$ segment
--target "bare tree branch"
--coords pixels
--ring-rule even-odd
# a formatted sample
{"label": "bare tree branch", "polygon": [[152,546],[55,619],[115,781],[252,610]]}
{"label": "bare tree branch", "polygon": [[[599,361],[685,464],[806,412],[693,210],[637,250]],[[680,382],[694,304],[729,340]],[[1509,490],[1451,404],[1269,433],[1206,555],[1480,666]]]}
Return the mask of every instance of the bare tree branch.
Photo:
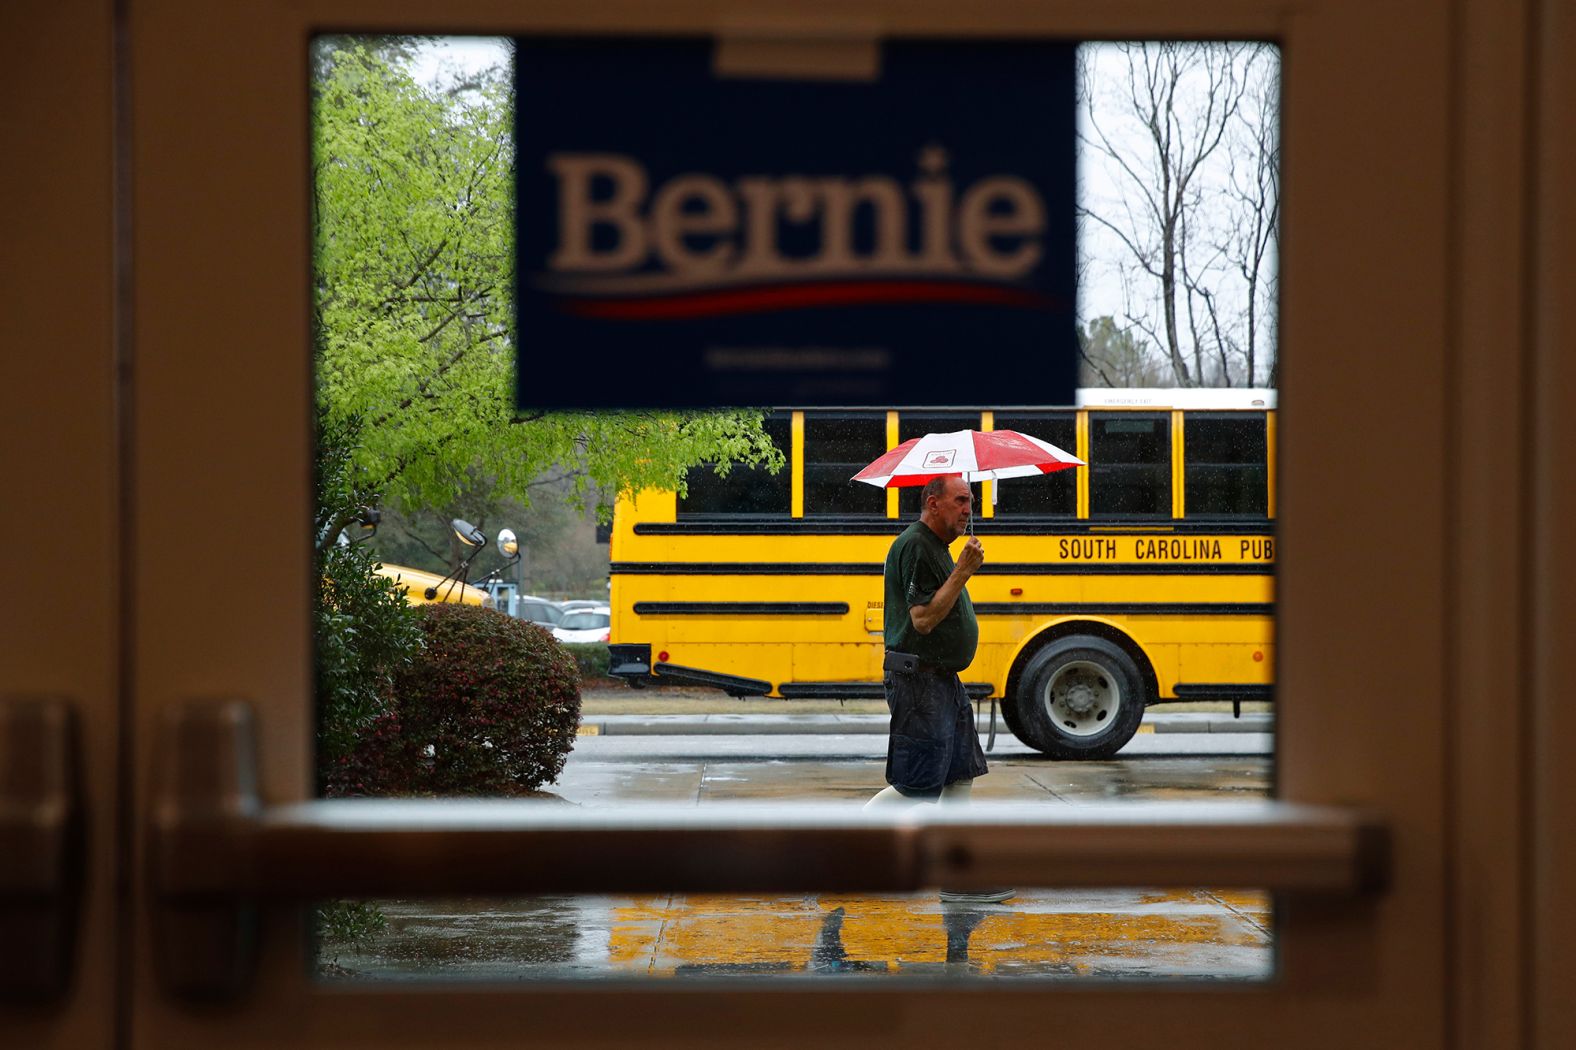
{"label": "bare tree branch", "polygon": [[[1117,56],[1102,64],[1082,57],[1079,78],[1085,115],[1082,143],[1120,187],[1115,200],[1084,200],[1079,217],[1085,228],[1110,238],[1121,250],[1126,322],[1130,328],[1150,338],[1168,362],[1175,382],[1184,385],[1257,379],[1265,271],[1273,266],[1277,166],[1274,143],[1276,82],[1272,48],[1262,44],[1163,42],[1111,45]],[[1236,372],[1238,355],[1245,355],[1243,377]],[[1084,267],[1110,265],[1090,257]],[[1105,85],[1097,81],[1103,70],[1112,70]],[[1233,207],[1235,198],[1255,205]]]}

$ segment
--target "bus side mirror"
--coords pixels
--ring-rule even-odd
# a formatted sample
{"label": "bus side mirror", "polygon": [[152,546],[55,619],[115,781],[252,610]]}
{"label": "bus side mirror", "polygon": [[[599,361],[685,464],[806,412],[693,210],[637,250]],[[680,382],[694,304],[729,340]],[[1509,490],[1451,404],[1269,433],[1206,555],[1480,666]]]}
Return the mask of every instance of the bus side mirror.
{"label": "bus side mirror", "polygon": [[519,557],[519,544],[515,533],[507,527],[500,530],[496,540],[498,550],[503,557],[512,560]]}

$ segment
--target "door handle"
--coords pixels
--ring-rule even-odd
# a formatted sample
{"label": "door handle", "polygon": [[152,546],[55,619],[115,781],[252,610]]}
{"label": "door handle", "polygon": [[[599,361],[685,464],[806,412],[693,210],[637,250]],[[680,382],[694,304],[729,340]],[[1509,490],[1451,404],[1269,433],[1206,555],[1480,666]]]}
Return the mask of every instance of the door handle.
{"label": "door handle", "polygon": [[831,805],[637,806],[605,811],[510,800],[327,800],[267,806],[258,796],[253,716],[244,701],[201,701],[176,706],[164,719],[149,856],[162,977],[170,991],[191,998],[224,998],[240,993],[248,981],[258,907],[346,897],[529,894],[911,892],[934,887],[1181,887],[1204,886],[1356,898],[1383,890],[1389,869],[1387,824],[1351,809],[1278,803],[1148,803],[911,808],[897,817]]}
{"label": "door handle", "polygon": [[68,987],[72,973],[84,868],[85,836],[79,758],[80,745],[74,709],[62,697],[0,697],[0,947],[0,1000],[42,1002],[58,999]]}

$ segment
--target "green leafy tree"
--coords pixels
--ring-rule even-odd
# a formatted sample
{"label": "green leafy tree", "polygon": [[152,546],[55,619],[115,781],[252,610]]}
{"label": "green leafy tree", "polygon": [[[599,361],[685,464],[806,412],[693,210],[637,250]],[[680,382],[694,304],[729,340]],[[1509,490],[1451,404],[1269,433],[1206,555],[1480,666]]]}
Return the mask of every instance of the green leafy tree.
{"label": "green leafy tree", "polygon": [[652,486],[682,488],[684,469],[705,462],[724,470],[738,462],[780,467],[783,456],[769,445],[758,411],[570,413],[517,412],[514,405],[512,96],[503,71],[475,77],[460,90],[440,95],[415,83],[399,54],[349,39],[315,63],[314,214],[319,405],[331,425],[356,420],[360,428],[350,465],[383,502],[410,510],[452,506],[462,494],[530,503],[532,484],[551,474],[566,479],[570,500],[595,503],[605,517],[611,495]]}

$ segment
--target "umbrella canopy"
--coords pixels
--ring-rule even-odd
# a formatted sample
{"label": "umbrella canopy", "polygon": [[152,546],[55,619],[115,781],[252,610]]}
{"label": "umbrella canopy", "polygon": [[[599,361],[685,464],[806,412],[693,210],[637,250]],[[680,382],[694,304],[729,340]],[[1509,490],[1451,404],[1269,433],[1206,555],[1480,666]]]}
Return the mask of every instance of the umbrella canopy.
{"label": "umbrella canopy", "polygon": [[860,471],[851,479],[884,488],[920,486],[939,476],[960,475],[969,482],[993,479],[1035,476],[1086,464],[1075,456],[1047,442],[1012,430],[981,431],[965,430],[951,433],[932,433],[900,444]]}

